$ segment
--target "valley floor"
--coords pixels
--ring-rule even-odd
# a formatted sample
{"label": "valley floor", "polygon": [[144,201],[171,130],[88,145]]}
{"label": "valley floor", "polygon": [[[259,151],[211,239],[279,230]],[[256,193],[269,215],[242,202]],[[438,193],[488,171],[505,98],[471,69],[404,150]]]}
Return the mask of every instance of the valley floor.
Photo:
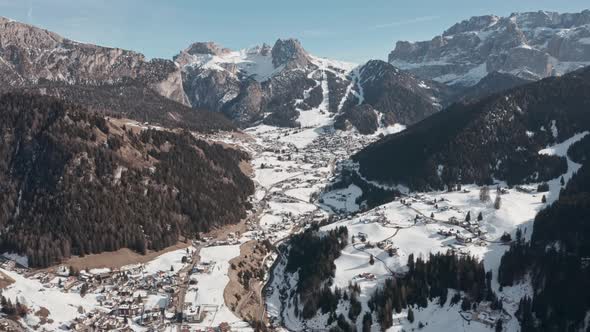
{"label": "valley floor", "polygon": [[[353,131],[337,131],[332,128],[333,118],[321,108],[301,113],[302,128],[280,128],[262,125],[245,130],[245,134],[221,133],[205,138],[244,149],[252,156],[251,167],[244,167],[256,182],[256,193],[252,199],[253,207],[248,218],[238,225],[216,230],[199,241],[190,241],[167,252],[134,261],[116,259],[118,253],[110,253],[96,261],[89,256],[83,261],[75,258],[54,271],[26,269],[26,259],[8,254],[0,269],[4,283],[3,295],[28,307],[30,313],[20,321],[27,329],[54,330],[66,325],[79,330],[92,325],[111,330],[128,326],[136,331],[159,330],[191,331],[213,327],[226,327],[239,331],[254,330],[246,321],[262,321],[272,326],[296,331],[326,327],[328,316],[319,314],[311,320],[301,321],[287,304],[298,277],[284,272],[285,258],[273,250],[295,233],[302,231],[315,222],[331,220],[321,231],[345,225],[349,231],[349,243],[335,262],[336,268],[333,287],[345,288],[351,282],[361,287],[360,301],[364,310],[368,310],[367,301],[372,292],[388,278],[405,272],[409,254],[419,255],[450,250],[482,259],[486,268],[496,276],[501,256],[508,247],[500,238],[506,233],[513,235],[519,227],[528,238],[532,232],[532,221],[536,213],[545,206],[534,184],[511,189],[499,182],[501,205],[497,210],[492,200],[483,203],[479,198],[480,188],[474,185],[465,186],[459,191],[410,194],[390,203],[360,213],[357,199],[363,192],[354,184],[332,191],[325,190],[344,160],[357,151],[377,139],[378,135],[362,136]],[[458,306],[432,304],[422,310],[415,310],[415,323],[408,322],[405,311],[395,315],[392,331],[410,330],[423,324],[423,331],[490,330],[492,323],[502,318],[506,330],[515,331],[519,327],[514,315],[520,297],[531,292],[527,284],[500,289],[494,277],[493,287],[503,300],[505,312],[496,312],[483,305],[477,310],[462,312]],[[584,136],[579,135],[560,145],[547,148],[539,153],[564,155],[568,145]],[[559,179],[549,182],[548,202],[555,200],[561,187]],[[567,182],[578,166],[568,160],[569,172],[563,176]],[[396,126],[381,131],[400,131],[404,127]],[[268,248],[254,254],[254,245]],[[337,311],[345,313],[348,309],[342,304]],[[379,324],[373,324],[372,329],[378,332]],[[376,262],[370,264],[371,254]],[[469,212],[471,220],[465,221]]]}

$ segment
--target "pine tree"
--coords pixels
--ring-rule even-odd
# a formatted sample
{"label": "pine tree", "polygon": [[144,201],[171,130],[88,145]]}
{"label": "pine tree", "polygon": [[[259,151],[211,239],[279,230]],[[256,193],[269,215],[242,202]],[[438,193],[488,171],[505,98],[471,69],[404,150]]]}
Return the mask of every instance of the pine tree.
{"label": "pine tree", "polygon": [[560,179],[560,183],[562,187],[563,186],[565,185],[565,181],[563,175]]}
{"label": "pine tree", "polygon": [[371,253],[370,257],[369,264],[372,265],[375,263],[374,257]]}
{"label": "pine tree", "polygon": [[411,275],[414,271],[415,265],[414,259],[414,255],[412,252],[408,257],[408,263],[407,263],[409,270],[409,272]]}
{"label": "pine tree", "polygon": [[480,221],[484,220],[483,219],[482,212],[479,212],[478,217],[477,215],[477,220]]}
{"label": "pine tree", "polygon": [[547,201],[546,197],[544,194],[542,197],[542,203],[546,203]]}
{"label": "pine tree", "polygon": [[369,332],[371,331],[372,321],[372,315],[368,312],[364,314],[362,322],[362,332]]}
{"label": "pine tree", "polygon": [[471,221],[471,217],[470,212],[469,210],[468,212],[465,219],[466,222],[470,222]]}
{"label": "pine tree", "polygon": [[499,319],[496,321],[495,328],[495,332],[502,332],[503,330],[503,324],[501,319]]}
{"label": "pine tree", "polygon": [[407,318],[410,323],[413,323],[414,321],[414,313],[411,307],[408,310]]}
{"label": "pine tree", "polygon": [[461,307],[462,311],[467,311],[471,309],[471,306],[472,304],[469,298],[468,297],[464,297],[462,303],[461,302]]}

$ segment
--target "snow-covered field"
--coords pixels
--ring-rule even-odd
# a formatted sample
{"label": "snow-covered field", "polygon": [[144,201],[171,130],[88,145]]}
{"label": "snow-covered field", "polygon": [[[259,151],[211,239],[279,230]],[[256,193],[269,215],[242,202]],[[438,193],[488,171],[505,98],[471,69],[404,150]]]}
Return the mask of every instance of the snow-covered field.
{"label": "snow-covered field", "polygon": [[[15,280],[14,283],[2,291],[2,295],[14,302],[16,300],[30,308],[33,313],[37,312],[40,308],[46,308],[49,312],[49,317],[54,322],[42,326],[48,330],[57,330],[61,325],[66,324],[75,318],[80,316],[83,312],[90,311],[99,307],[95,296],[91,294],[81,297],[79,293],[65,293],[56,287],[47,288],[37,280],[24,277],[16,272],[0,269],[0,271]],[[39,317],[33,314],[29,314],[25,321],[27,326],[32,327],[39,324]]]}
{"label": "snow-covered field", "polygon": [[197,324],[188,324],[192,328],[204,328],[215,327],[224,322],[229,323],[233,330],[240,331],[252,331],[248,324],[233,314],[229,308],[225,305],[223,296],[224,290],[229,281],[228,272],[230,267],[228,261],[240,254],[240,245],[231,245],[229,246],[218,246],[202,248],[200,252],[201,262],[211,263],[212,265],[208,273],[200,273],[196,275],[197,285],[192,287],[187,294],[185,298],[185,303],[190,303],[191,307],[201,306],[207,313],[203,321]]}
{"label": "snow-covered field", "polygon": [[157,257],[153,260],[145,264],[144,269],[145,273],[149,275],[154,274],[160,272],[177,272],[181,270],[187,264],[182,262],[182,257],[187,255],[187,249],[190,253],[196,249],[193,246],[186,249],[181,249],[165,253]]}
{"label": "snow-covered field", "polygon": [[[487,331],[491,327],[482,322],[486,319],[493,322],[501,316],[508,331],[515,331],[520,328],[514,316],[519,300],[525,295],[532,295],[530,286],[527,282],[501,289],[496,279],[501,258],[508,246],[499,239],[507,232],[513,239],[518,228],[522,229],[525,239],[530,239],[534,217],[538,212],[557,198],[561,187],[560,177],[549,181],[550,192],[538,193],[536,183],[509,189],[502,183],[496,183],[504,190],[496,192],[496,186],[490,187],[491,200],[483,202],[479,199],[481,187],[474,185],[464,185],[460,191],[444,192],[410,193],[403,198],[404,202],[397,200],[323,227],[319,231],[325,231],[344,225],[349,229],[349,243],[335,261],[336,269],[332,287],[346,288],[350,283],[357,283],[361,289],[360,301],[366,311],[366,302],[375,289],[393,274],[405,272],[409,254],[426,257],[429,253],[444,252],[451,250],[461,254],[472,255],[482,260],[487,271],[493,271],[492,288],[503,301],[507,315],[492,311],[483,311],[477,319],[471,320],[471,312],[460,312],[460,306],[431,304],[425,309],[414,309],[416,320],[412,324],[406,319],[407,311],[394,315],[394,324],[390,331],[406,331],[416,328],[421,321],[423,331]],[[320,328],[326,324],[327,316],[318,314],[313,320],[302,321],[293,314],[292,307],[284,308],[279,295],[281,288],[296,288],[297,274],[285,277],[282,263],[275,269],[275,277],[267,297],[269,315],[280,321],[293,331],[308,328]],[[336,211],[352,211],[359,208],[356,200],[362,193],[358,187],[351,185],[349,187],[328,192],[322,196],[323,204]],[[568,148],[589,133],[583,132],[553,146],[543,149],[538,153],[563,156],[567,158],[568,169],[563,176],[566,183],[580,166],[567,157]],[[493,205],[496,194],[500,197],[501,204],[498,209]],[[387,250],[379,248],[379,244],[387,248],[395,248],[395,254],[391,256]],[[346,309],[339,305],[337,312],[346,313]],[[372,254],[375,258],[375,263],[371,265],[369,261]],[[468,212],[471,217],[471,222],[465,222]],[[378,331],[378,324],[373,324],[373,330]],[[542,203],[543,194],[547,199],[547,203]],[[481,213],[482,221],[476,220]],[[361,328],[359,319],[357,328]]]}

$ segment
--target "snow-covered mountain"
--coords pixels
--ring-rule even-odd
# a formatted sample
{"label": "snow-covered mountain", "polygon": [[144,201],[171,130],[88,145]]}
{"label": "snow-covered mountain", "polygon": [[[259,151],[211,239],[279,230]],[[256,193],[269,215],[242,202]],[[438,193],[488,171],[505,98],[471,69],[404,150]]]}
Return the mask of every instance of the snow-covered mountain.
{"label": "snow-covered mountain", "polygon": [[376,331],[456,331],[466,329],[470,331],[558,331],[569,325],[574,331],[587,328],[590,248],[587,244],[588,191],[590,180],[590,112],[590,67],[558,77],[552,77],[517,87],[474,102],[456,104],[404,130],[369,145],[353,156],[352,161],[341,163],[340,171],[318,200],[322,204],[338,208],[339,212],[327,219],[311,225],[282,243],[266,291],[267,309],[272,321],[294,331],[322,329]]}
{"label": "snow-covered mountain", "polygon": [[449,101],[451,97],[451,91],[446,85],[432,81],[419,79],[410,73],[401,70],[386,62],[379,60],[372,60],[355,69],[351,76],[354,84],[343,105],[341,114],[337,116],[336,127],[340,129],[344,129],[351,125],[355,127],[362,133],[372,133],[380,127],[388,127],[397,123],[407,125],[415,123],[442,109]]}
{"label": "snow-covered mountain", "polygon": [[415,78],[412,74],[404,72],[385,62],[375,60],[359,66],[349,63],[316,57],[306,52],[296,39],[279,39],[272,47],[266,44],[249,49],[234,51],[221,47],[212,42],[194,43],[173,58],[182,69],[184,89],[192,106],[220,111],[243,126],[259,122],[284,126],[298,126],[301,113],[313,109],[318,109],[330,116],[337,116],[337,125],[341,129],[349,128],[351,124],[363,133],[373,133],[380,125],[387,126],[396,123],[410,124],[420,120],[440,109],[447,102],[448,92],[444,85]]}
{"label": "snow-covered mountain", "polygon": [[389,62],[403,69],[407,69],[418,76],[453,85],[472,86],[487,74],[496,71],[508,73],[530,79],[537,79],[554,75],[560,75],[590,64],[590,10],[585,10],[579,13],[561,13],[541,11],[536,12],[514,13],[507,17],[500,17],[493,15],[477,16],[456,24],[431,40],[418,42],[398,41],[395,48],[389,55]]}

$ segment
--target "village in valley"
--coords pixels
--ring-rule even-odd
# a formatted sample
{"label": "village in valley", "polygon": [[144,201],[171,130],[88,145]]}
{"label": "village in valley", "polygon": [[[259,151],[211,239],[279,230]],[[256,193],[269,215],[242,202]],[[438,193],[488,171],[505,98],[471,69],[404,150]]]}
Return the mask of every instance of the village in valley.
{"label": "village in valley", "polygon": [[[29,309],[20,321],[29,328],[50,331],[58,329],[80,331],[159,331],[252,330],[248,323],[234,314],[224,301],[224,289],[228,282],[229,261],[240,255],[240,245],[250,241],[260,243],[267,241],[277,246],[291,234],[302,230],[312,223],[326,220],[332,213],[330,207],[317,203],[322,190],[328,183],[336,164],[379,137],[358,135],[352,140],[349,133],[321,127],[285,128],[260,126],[249,130],[245,134],[223,133],[197,137],[244,149],[252,156],[251,165],[257,189],[252,201],[254,207],[238,232],[217,232],[213,235],[205,234],[198,240],[187,240],[181,248],[165,252],[149,261],[114,267],[77,268],[63,264],[39,271],[27,268],[27,258],[9,253],[4,256],[0,271],[14,281],[3,290],[3,296]],[[263,262],[265,276],[258,281],[262,285],[268,278],[277,253],[268,253]],[[147,124],[139,128],[156,128]],[[326,115],[323,120],[331,121]],[[344,218],[347,213],[336,218]]]}
{"label": "village in valley", "polygon": [[[138,263],[131,262],[117,266],[73,267],[66,264],[43,270],[28,269],[26,258],[6,253],[0,269],[4,280],[2,296],[25,311],[12,315],[20,322],[13,328],[18,331],[21,325],[36,330],[111,331],[252,331],[251,321],[260,322],[271,327],[283,326],[292,330],[318,329],[326,326],[327,317],[322,316],[303,322],[285,305],[296,280],[284,273],[285,257],[280,248],[291,235],[302,231],[314,224],[321,225],[320,232],[344,225],[348,228],[349,242],[335,262],[336,268],[333,287],[346,287],[353,282],[361,288],[360,300],[365,307],[369,296],[387,278],[405,273],[408,256],[451,251],[480,258],[495,275],[502,255],[518,229],[528,238],[534,215],[545,205],[536,185],[508,188],[504,182],[487,187],[467,185],[440,192],[410,193],[402,187],[390,187],[401,195],[388,203],[369,210],[360,199],[363,190],[352,182],[336,186],[343,171],[356,172],[356,165],[347,161],[351,155],[388,133],[396,133],[405,128],[398,125],[382,128],[374,135],[360,135],[354,130],[340,131],[333,128],[333,115],[319,108],[303,112],[300,118],[301,128],[282,128],[260,125],[239,133],[193,134],[198,137],[247,151],[252,158],[244,169],[254,180],[256,187],[249,216],[237,226],[202,235],[199,239],[188,239],[177,247]],[[503,318],[508,326],[519,324],[506,312],[514,312],[517,299],[531,291],[526,285],[506,287],[501,293],[505,311],[492,310],[484,304],[476,310],[465,312],[456,307],[432,307],[416,311],[416,321],[434,321],[457,329],[468,323],[476,330],[489,330],[491,323]],[[398,332],[413,326],[400,314],[393,329]],[[549,184],[551,189],[543,200],[556,200],[559,186],[557,180]],[[242,252],[248,243],[260,250],[256,256]],[[244,261],[256,267],[246,272]],[[494,280],[493,287],[498,290],[499,285]]]}

